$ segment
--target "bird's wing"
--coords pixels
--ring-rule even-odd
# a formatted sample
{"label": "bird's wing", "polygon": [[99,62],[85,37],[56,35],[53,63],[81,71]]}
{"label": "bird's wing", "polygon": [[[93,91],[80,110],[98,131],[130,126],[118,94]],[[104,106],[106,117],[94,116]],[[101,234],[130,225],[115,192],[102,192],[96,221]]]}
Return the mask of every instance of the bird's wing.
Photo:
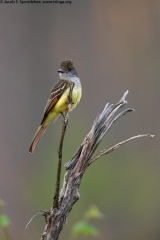
{"label": "bird's wing", "polygon": [[46,118],[46,117],[50,111],[55,105],[58,101],[62,95],[63,93],[69,85],[68,81],[64,80],[59,80],[53,87],[51,91],[51,93],[50,98],[49,98],[46,106],[44,111],[44,115],[41,123],[43,123],[43,122]]}

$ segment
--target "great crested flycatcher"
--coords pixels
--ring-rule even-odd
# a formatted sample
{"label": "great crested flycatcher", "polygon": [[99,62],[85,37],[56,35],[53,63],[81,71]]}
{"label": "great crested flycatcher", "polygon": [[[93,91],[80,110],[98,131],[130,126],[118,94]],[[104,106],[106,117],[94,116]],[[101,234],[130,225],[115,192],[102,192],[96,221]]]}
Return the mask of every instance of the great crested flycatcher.
{"label": "great crested flycatcher", "polygon": [[68,109],[69,98],[71,97],[71,105],[70,110],[73,110],[79,102],[81,98],[82,92],[81,82],[79,76],[78,78],[77,72],[73,64],[72,60],[68,59],[70,60],[65,60],[61,63],[60,68],[58,71],[60,80],[53,86],[50,97],[45,108],[43,118],[39,127],[31,143],[29,150],[30,153],[33,153],[41,137],[51,121],[55,120],[61,113],[64,117]]}

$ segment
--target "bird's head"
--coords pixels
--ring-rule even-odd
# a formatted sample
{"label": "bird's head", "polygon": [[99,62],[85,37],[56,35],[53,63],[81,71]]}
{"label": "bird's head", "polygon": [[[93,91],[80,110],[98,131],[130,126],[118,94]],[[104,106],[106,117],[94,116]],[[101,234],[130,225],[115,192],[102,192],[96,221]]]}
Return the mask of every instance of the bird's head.
{"label": "bird's head", "polygon": [[75,68],[73,64],[73,61],[70,59],[66,60],[65,60],[61,63],[60,68],[57,72],[59,72],[60,77],[62,80],[65,76],[66,79],[66,77],[70,77],[77,76],[77,73]]}

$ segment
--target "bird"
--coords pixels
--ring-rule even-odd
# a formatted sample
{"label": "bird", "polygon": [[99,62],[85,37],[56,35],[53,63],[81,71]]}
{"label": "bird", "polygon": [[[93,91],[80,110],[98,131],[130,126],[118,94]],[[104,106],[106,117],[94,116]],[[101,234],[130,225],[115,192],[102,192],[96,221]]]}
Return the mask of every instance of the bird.
{"label": "bird", "polygon": [[53,87],[51,91],[49,99],[48,99],[46,107],[45,106],[43,117],[39,127],[38,128],[32,140],[31,144],[29,148],[29,152],[32,153],[34,152],[37,145],[39,141],[44,133],[50,122],[57,120],[57,118],[61,115],[65,118],[65,114],[67,114],[69,101],[71,100],[70,105],[71,103],[70,110],[71,111],[76,107],[80,100],[82,95],[82,88],[80,79],[71,59],[68,59],[61,62],[60,68],[57,72],[59,73],[59,79],[55,85]]}

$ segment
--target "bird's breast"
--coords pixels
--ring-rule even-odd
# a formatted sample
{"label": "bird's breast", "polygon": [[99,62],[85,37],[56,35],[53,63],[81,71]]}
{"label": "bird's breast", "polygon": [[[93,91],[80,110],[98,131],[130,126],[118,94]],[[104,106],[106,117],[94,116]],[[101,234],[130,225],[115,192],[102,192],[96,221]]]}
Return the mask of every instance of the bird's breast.
{"label": "bird's breast", "polygon": [[82,90],[81,87],[74,86],[76,87],[73,88],[72,95],[72,101],[73,103],[71,107],[71,110],[76,107],[76,106],[79,102],[81,98],[82,94]]}
{"label": "bird's breast", "polygon": [[[55,112],[65,112],[67,110],[68,100],[70,88],[67,88],[62,95],[56,104],[53,109],[54,109]],[[73,90],[72,91],[72,101],[73,103],[71,107],[71,110],[73,110],[79,102],[81,98],[82,92],[82,91],[81,87],[74,86]]]}

